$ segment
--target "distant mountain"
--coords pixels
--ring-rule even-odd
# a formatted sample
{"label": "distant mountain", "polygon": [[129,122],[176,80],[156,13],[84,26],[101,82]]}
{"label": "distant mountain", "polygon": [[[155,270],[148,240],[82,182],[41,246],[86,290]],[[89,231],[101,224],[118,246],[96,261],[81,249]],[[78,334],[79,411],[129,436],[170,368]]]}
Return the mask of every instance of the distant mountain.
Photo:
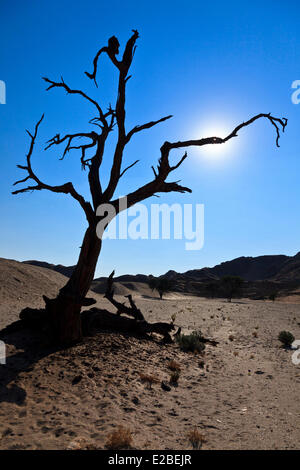
{"label": "distant mountain", "polygon": [[[224,262],[212,268],[206,268],[191,270],[184,273],[183,276],[197,281],[216,280],[228,275],[240,276],[247,281],[251,281],[271,279],[276,276],[291,258],[284,255],[265,255],[267,256],[251,257],[240,257],[230,261]],[[165,275],[169,276],[170,271]]]}
{"label": "distant mountain", "polygon": [[284,282],[298,282],[300,279],[300,252],[293,257],[288,257],[288,258],[281,268],[273,278],[274,280]]}
{"label": "distant mountain", "polygon": [[[208,267],[186,271],[185,273],[178,273],[173,270],[168,271],[164,276],[173,281],[174,291],[190,293],[199,293],[203,292],[206,284],[212,281],[218,281],[224,276],[230,275],[239,276],[248,282],[249,292],[257,291],[261,285],[264,292],[270,292],[274,290],[287,290],[296,288],[300,286],[300,252],[294,256],[278,255],[269,255],[254,257],[241,257],[222,263],[211,268]],[[118,283],[118,290],[122,291],[123,288],[130,289],[134,289],[135,283],[140,283],[147,284],[149,275],[141,274],[133,275],[127,274],[115,278],[115,282]],[[68,267],[61,265],[55,265],[40,261],[25,261],[24,263],[42,267],[56,271],[70,278],[75,266]],[[93,280],[92,289],[99,293],[104,293],[106,284],[106,277],[100,277]]]}
{"label": "distant mountain", "polygon": [[29,261],[25,261],[22,263],[31,265],[45,268],[50,269],[66,276],[66,277],[70,277],[75,267],[76,266],[72,266],[56,265],[41,261],[31,260],[27,260]]}

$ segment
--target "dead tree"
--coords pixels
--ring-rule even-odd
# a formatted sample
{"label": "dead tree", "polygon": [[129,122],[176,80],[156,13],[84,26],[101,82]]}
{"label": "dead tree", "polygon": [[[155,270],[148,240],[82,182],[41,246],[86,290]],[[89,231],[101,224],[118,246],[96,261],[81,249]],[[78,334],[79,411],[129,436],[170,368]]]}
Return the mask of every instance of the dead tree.
{"label": "dead tree", "polygon": [[[96,212],[99,205],[109,203],[113,205],[117,215],[120,210],[118,202],[114,195],[120,179],[128,170],[138,163],[138,161],[123,163],[124,148],[136,134],[171,118],[171,115],[133,127],[131,130],[127,130],[125,124],[125,103],[127,82],[130,78],[129,72],[136,47],[138,32],[134,30],[126,45],[122,57],[118,59],[119,51],[119,41],[114,37],[110,38],[108,46],[100,49],[94,60],[94,70],[92,74],[87,73],[88,77],[96,82],[99,55],[106,53],[114,66],[118,75],[118,91],[115,106],[104,110],[101,104],[81,90],[70,88],[63,79],[57,82],[44,77],[50,91],[55,88],[64,90],[69,94],[76,95],[89,102],[96,113],[88,122],[95,126],[97,131],[79,132],[62,136],[58,133],[47,142],[47,148],[64,144],[63,158],[72,150],[79,151],[82,168],[87,171],[91,201],[87,201],[76,190],[71,182],[55,186],[50,185],[41,180],[32,168],[31,159],[42,118],[37,122],[33,133],[28,132],[31,141],[25,164],[17,166],[28,174],[14,184],[30,182],[28,186],[15,190],[12,194],[18,194],[30,191],[48,190],[56,193],[67,194],[74,198],[83,210],[87,221],[87,226],[76,267],[67,283],[60,291],[57,298],[51,300],[44,297],[46,304],[46,311],[56,340],[61,343],[69,343],[79,340],[82,334],[80,313],[82,306],[93,303],[86,296],[92,282],[102,243],[96,233],[96,226],[99,221]],[[169,159],[170,152],[175,149],[212,144],[223,144],[235,137],[241,129],[263,118],[270,122],[276,131],[276,143],[279,147],[280,131],[285,129],[288,120],[274,117],[270,114],[261,113],[240,124],[225,138],[215,136],[196,139],[171,142],[165,141],[160,149],[160,155],[157,167],[152,166],[153,179],[127,195],[127,208],[158,193],[176,192],[183,193],[192,191],[187,187],[181,186],[178,181],[167,181],[169,175],[179,167],[187,157],[186,152],[176,164],[171,165]],[[115,126],[117,130],[117,140],[113,157],[109,181],[107,187],[103,188],[101,184],[100,171],[106,142]],[[84,139],[84,143],[79,139]]]}

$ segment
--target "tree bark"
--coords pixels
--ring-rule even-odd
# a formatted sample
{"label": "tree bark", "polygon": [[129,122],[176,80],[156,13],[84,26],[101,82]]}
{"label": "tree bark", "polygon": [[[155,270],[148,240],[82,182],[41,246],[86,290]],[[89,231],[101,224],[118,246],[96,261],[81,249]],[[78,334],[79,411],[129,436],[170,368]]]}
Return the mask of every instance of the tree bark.
{"label": "tree bark", "polygon": [[90,305],[95,302],[91,299],[86,299],[87,293],[93,280],[97,262],[100,253],[102,241],[97,237],[95,224],[90,224],[86,231],[77,264],[70,278],[65,286],[60,291],[56,299],[51,300],[44,296],[46,307],[46,311],[48,315],[51,328],[55,340],[61,344],[71,344],[79,341],[82,337],[82,331],[80,311],[83,305]]}

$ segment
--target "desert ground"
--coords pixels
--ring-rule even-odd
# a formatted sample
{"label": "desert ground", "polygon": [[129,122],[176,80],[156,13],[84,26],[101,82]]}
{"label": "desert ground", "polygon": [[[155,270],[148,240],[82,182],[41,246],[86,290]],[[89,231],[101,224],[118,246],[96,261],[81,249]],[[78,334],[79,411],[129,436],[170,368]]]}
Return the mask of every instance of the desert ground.
{"label": "desert ground", "polygon": [[[27,331],[6,335],[7,363],[0,366],[0,449],[80,449],[91,448],[104,449],[110,432],[121,425],[131,430],[133,449],[191,449],[187,434],[196,427],[206,437],[202,449],[298,449],[300,441],[300,410],[299,403],[300,367],[292,364],[292,351],[281,349],[277,336],[281,330],[290,330],[296,339],[300,339],[300,305],[289,301],[256,301],[237,299],[230,303],[222,299],[208,299],[169,293],[163,301],[145,287],[133,286],[132,295],[148,321],[170,321],[172,314],[176,315],[175,323],[184,333],[200,329],[205,336],[218,341],[217,346],[207,345],[204,354],[183,353],[176,344],[162,345],[157,337],[149,340],[107,331],[99,331],[93,336],[85,337],[82,343],[64,350],[41,346],[39,337],[29,342]],[[52,298],[67,280],[64,276],[53,271],[8,260],[0,259],[0,329],[16,320],[21,309],[27,306],[38,307],[43,306],[42,293]],[[170,392],[161,389],[161,380],[168,382],[170,374],[168,367],[169,360],[175,360],[180,364],[181,370],[178,386],[171,386]],[[160,381],[150,388],[141,381],[140,373],[156,375]],[[113,311],[112,305],[100,295],[92,292],[98,307]],[[123,299],[121,290],[117,299]]]}

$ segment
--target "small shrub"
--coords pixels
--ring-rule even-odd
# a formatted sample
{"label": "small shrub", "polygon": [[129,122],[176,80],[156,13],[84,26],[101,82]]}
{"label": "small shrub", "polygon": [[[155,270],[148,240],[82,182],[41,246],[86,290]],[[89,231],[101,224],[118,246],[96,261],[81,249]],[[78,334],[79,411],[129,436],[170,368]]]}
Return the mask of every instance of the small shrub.
{"label": "small shrub", "polygon": [[180,364],[174,360],[170,360],[168,363],[168,369],[170,369],[172,371],[176,371],[180,372],[181,368]]}
{"label": "small shrub", "polygon": [[173,371],[170,376],[170,381],[169,379],[170,384],[177,385],[179,380],[180,374],[181,373],[177,370],[175,371]]}
{"label": "small shrub", "polygon": [[205,345],[202,341],[203,336],[202,335],[201,331],[193,331],[191,334],[187,335],[181,334],[176,337],[176,341],[178,344],[181,350],[185,352],[196,352],[198,353],[203,352],[204,348],[205,350]]}
{"label": "small shrub", "polygon": [[108,435],[108,438],[105,445],[107,449],[112,450],[126,449],[130,449],[131,448],[132,440],[132,434],[130,430],[129,429],[122,426],[119,426],[119,427]]}
{"label": "small shrub", "polygon": [[193,449],[197,450],[201,449],[202,445],[202,444],[206,442],[204,435],[199,432],[196,427],[191,431],[189,432],[187,436],[193,448]]}
{"label": "small shrub", "polygon": [[281,331],[278,336],[279,341],[284,344],[282,345],[289,348],[293,342],[294,342],[295,338],[292,333],[291,333],[288,331]]}
{"label": "small shrub", "polygon": [[158,383],[159,383],[159,380],[157,376],[149,374],[140,373],[139,375],[142,382],[146,384],[149,389],[151,389],[153,384]]}

